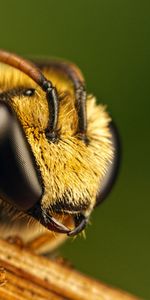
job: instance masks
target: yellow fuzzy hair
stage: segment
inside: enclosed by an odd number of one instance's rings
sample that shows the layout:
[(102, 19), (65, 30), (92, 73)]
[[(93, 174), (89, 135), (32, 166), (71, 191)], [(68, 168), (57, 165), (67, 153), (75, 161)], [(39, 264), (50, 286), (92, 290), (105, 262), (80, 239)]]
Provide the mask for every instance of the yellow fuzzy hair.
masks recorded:
[[(78, 121), (75, 106), (75, 101), (73, 88), (73, 84), (63, 75), (58, 72), (57, 73), (52, 69), (45, 68), (43, 71), (44, 75), (49, 79), (58, 90), (59, 102), (59, 110), (58, 129), (60, 140), (56, 143), (49, 142), (45, 135), (45, 130), (47, 126), (49, 118), (48, 105), (45, 93), (27, 76), (21, 72), (11, 67), (0, 64), (0, 90), (1, 92), (18, 87), (36, 88), (36, 92), (34, 96), (30, 97), (24, 96), (16, 96), (12, 99), (11, 104), (21, 122), (28, 140), (30, 144), (42, 176), (45, 189), (41, 204), (42, 208), (48, 210), (53, 214), (52, 207), (59, 198), (60, 204), (65, 195), (68, 202), (75, 206), (79, 207), (84, 204), (89, 203), (88, 208), (84, 211), (84, 215), (88, 216), (94, 207), (96, 199), (96, 194), (100, 187), (103, 178), (107, 170), (108, 165), (112, 159), (113, 154), (113, 150), (110, 138), (111, 138), (108, 126), (111, 119), (106, 110), (105, 106), (96, 104), (96, 100), (92, 95), (88, 95), (87, 100), (87, 119), (88, 123), (87, 136), (89, 140), (88, 146), (76, 136), (76, 132)], [(67, 213), (66, 209), (64, 212)]]

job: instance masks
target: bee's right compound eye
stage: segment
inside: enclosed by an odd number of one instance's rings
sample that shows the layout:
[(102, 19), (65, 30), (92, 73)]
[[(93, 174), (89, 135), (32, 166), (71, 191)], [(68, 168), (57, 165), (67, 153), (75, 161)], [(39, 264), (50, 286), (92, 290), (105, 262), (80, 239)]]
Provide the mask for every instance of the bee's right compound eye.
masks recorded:
[(107, 196), (110, 192), (114, 184), (118, 174), (120, 163), (121, 150), (119, 134), (117, 129), (114, 123), (112, 121), (110, 125), (110, 130), (112, 137), (112, 143), (114, 150), (114, 155), (113, 160), (110, 164), (108, 168), (107, 172), (103, 180), (100, 188), (98, 191), (96, 199), (96, 206), (100, 204)]
[(41, 199), (43, 191), (42, 190), (42, 184), (40, 181), (40, 176), (37, 171), (37, 168), (34, 157), (31, 150), (26, 138), (25, 134), (19, 121), (15, 113), (8, 104), (3, 101), (0, 101), (0, 198), (7, 201), (23, 211), (27, 211), (29, 209), (34, 206), (35, 203)]

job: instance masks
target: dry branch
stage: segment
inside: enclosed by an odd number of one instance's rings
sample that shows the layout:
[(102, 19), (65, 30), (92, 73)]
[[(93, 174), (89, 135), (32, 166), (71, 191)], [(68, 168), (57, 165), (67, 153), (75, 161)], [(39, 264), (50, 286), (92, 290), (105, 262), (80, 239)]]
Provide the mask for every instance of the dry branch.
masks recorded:
[(88, 277), (72, 269), (57, 262), (35, 254), (29, 250), (23, 247), (20, 247), (15, 244), (11, 244), (4, 240), (0, 240), (0, 264), (3, 269), (0, 270), (0, 300), (35, 300), (41, 300), (59, 300), (63, 299), (74, 300), (137, 300), (140, 299), (125, 292), (115, 289), (95, 280)]

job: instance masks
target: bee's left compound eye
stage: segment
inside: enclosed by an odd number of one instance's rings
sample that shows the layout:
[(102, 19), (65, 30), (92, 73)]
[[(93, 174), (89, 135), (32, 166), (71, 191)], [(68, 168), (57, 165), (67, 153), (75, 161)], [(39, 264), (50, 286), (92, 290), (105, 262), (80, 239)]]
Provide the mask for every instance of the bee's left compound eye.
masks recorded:
[(114, 123), (112, 122), (110, 125), (110, 130), (112, 138), (111, 138), (113, 149), (114, 147), (114, 156), (112, 161), (109, 166), (106, 174), (101, 184), (100, 189), (99, 191), (98, 189), (96, 200), (96, 206), (100, 204), (107, 196), (111, 190), (115, 182), (116, 178), (117, 177), (120, 164), (121, 148), (120, 143), (120, 139), (117, 128), (116, 127)]
[(42, 185), (40, 181), (40, 176), (37, 171), (37, 167), (31, 150), (19, 121), (9, 105), (3, 101), (0, 101), (0, 197), (14, 205), (23, 211), (30, 209), (37, 201), (41, 199), (42, 195)]

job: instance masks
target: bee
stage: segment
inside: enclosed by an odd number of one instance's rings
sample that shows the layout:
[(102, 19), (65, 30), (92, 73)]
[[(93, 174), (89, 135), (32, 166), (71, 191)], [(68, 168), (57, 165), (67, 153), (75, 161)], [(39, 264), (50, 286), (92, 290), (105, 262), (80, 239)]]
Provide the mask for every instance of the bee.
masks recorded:
[(37, 61), (28, 61), (14, 54), (0, 50), (0, 231), (6, 237), (11, 234), (17, 234), (29, 242), (33, 238), (49, 234), (47, 239), (55, 244), (55, 238), (61, 241), (67, 236), (75, 236), (84, 230), (94, 208), (104, 200), (110, 191), (118, 173), (120, 145), (117, 131), (104, 105), (97, 105), (95, 97), (87, 93), (83, 76), (78, 67), (72, 63), (61, 60)]

